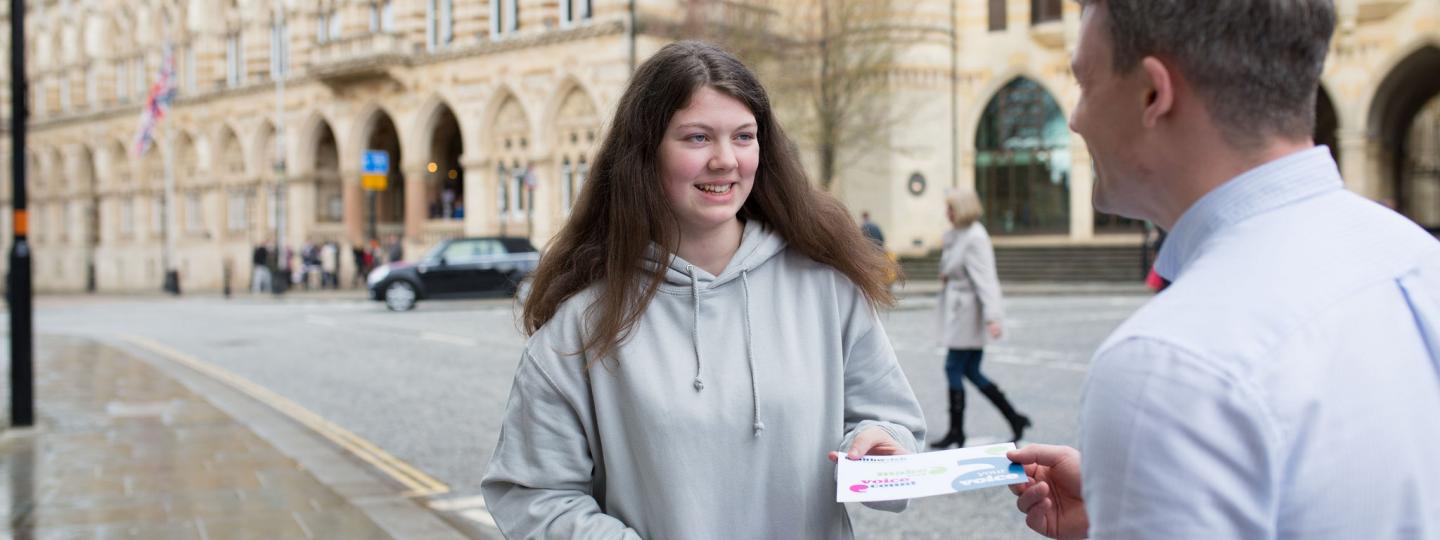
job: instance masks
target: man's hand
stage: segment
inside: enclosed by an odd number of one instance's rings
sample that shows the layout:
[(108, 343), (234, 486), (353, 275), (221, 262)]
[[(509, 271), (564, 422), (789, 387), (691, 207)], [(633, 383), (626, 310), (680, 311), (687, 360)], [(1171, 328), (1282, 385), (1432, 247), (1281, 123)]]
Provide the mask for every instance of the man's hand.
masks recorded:
[(1008, 486), (1017, 497), (1017, 508), (1026, 515), (1026, 524), (1035, 531), (1047, 537), (1063, 540), (1086, 538), (1088, 534), (1088, 521), (1082, 496), (1081, 484), (1080, 453), (1073, 447), (1034, 444), (1007, 453), (1007, 458), (1023, 467), (1029, 479), (1028, 483)]
[[(848, 459), (855, 460), (867, 455), (901, 455), (911, 453), (890, 436), (885, 430), (879, 427), (869, 427), (856, 437), (846, 455)], [(837, 462), (841, 454), (831, 451), (828, 456), (832, 463)]]

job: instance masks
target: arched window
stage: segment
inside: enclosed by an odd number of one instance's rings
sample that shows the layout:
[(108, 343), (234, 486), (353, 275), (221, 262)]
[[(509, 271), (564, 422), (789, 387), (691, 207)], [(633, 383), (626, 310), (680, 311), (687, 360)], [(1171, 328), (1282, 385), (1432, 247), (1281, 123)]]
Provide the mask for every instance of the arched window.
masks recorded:
[(984, 224), (994, 234), (1066, 233), (1069, 226), (1069, 176), (1071, 161), (1067, 123), (1056, 102), (1040, 85), (1026, 78), (1017, 78), (1004, 86), (988, 104), (980, 122), (976, 138), (976, 188), (984, 206)]

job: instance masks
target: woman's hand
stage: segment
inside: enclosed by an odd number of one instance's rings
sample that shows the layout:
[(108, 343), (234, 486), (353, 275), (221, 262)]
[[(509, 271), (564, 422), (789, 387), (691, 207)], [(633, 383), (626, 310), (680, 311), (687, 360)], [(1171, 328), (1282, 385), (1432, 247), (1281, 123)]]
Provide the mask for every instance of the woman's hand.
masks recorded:
[[(847, 459), (855, 460), (867, 455), (898, 455), (909, 454), (910, 452), (893, 439), (883, 428), (873, 426), (861, 432), (856, 437), (846, 455)], [(841, 453), (832, 451), (827, 456), (832, 463), (838, 462)]]
[(989, 321), (986, 325), (988, 333), (992, 339), (1000, 339), (1003, 334), (1002, 325), (997, 321)]

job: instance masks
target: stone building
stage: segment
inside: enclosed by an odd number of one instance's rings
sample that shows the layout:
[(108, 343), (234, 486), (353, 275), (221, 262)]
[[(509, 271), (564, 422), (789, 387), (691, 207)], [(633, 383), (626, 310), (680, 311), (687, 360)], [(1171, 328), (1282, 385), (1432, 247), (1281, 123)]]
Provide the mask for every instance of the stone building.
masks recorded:
[[(694, 0), (29, 0), (26, 47), (30, 87), (29, 216), (37, 289), (55, 291), (159, 289), (168, 250), (187, 290), (218, 290), (228, 264), (235, 288), (245, 287), (253, 247), (279, 236), (292, 250), (309, 241), (340, 241), (344, 284), (351, 281), (350, 246), (399, 234), (412, 261), (443, 236), (491, 234), (525, 235), (541, 246), (557, 231), (587, 174), (592, 151), (635, 63), (678, 35)], [(1089, 204), (1093, 175), (1084, 143), (1065, 126), (1077, 92), (1067, 66), (1078, 28), (1078, 4), (1056, 0), (916, 0), (903, 16), (919, 37), (905, 42), (888, 75), (890, 106), (902, 120), (884, 130), (885, 145), (852, 150), (863, 164), (840, 171), (832, 188), (857, 213), (868, 210), (884, 229), (892, 250), (921, 254), (936, 247), (944, 225), (941, 201), (947, 188), (973, 184), (985, 199), (987, 225), (1001, 247), (1138, 245), (1140, 224), (1094, 213)], [(1318, 139), (1333, 147), (1352, 190), (1390, 204), (1427, 227), (1440, 227), (1440, 29), (1440, 3), (1433, 0), (1337, 0), (1341, 23), (1320, 89)], [(135, 142), (141, 108), (170, 45), (178, 98), (155, 132), (156, 144), (140, 155)], [(369, 149), (389, 155), (388, 189), (376, 193), (361, 189), (362, 156)], [(5, 132), (0, 234), (10, 238), (9, 132)], [(785, 18), (767, 3), (725, 1), (720, 6)], [(175, 185), (167, 206), (165, 183), (167, 166)], [(779, 31), (805, 26), (807, 21), (785, 19)], [(8, 81), (0, 97), (9, 115)]]

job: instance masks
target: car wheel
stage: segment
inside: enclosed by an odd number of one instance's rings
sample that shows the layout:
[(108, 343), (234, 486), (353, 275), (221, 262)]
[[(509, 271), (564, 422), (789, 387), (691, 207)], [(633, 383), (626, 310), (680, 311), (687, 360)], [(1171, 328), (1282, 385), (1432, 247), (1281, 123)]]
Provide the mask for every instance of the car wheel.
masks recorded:
[(515, 297), (519, 291), (524, 280), (524, 276), (517, 272), (514, 272), (506, 275), (505, 280), (506, 282), (504, 291), (507, 297)]
[(384, 298), (387, 308), (393, 311), (407, 311), (413, 308), (417, 299), (417, 295), (414, 286), (407, 281), (397, 280), (389, 284), (384, 291)]

